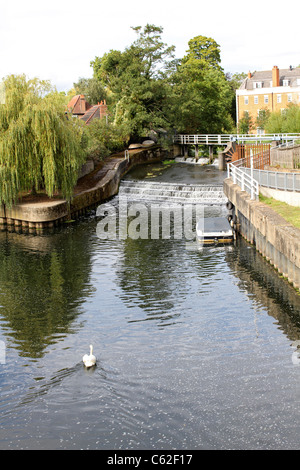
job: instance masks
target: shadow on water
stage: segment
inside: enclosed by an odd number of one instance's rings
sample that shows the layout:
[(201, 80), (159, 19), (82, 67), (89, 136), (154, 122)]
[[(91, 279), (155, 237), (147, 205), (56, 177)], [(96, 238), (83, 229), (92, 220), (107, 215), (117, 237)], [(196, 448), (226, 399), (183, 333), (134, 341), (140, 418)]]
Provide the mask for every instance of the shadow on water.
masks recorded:
[(257, 305), (265, 307), (268, 314), (275, 319), (279, 329), (282, 330), (288, 339), (294, 342), (300, 340), (300, 296), (290, 284), (280, 276), (272, 266), (250, 245), (240, 238), (238, 238), (235, 258), (229, 255), (225, 258), (231, 271), (238, 280), (238, 284), (240, 288), (246, 291), (249, 296), (255, 301)]

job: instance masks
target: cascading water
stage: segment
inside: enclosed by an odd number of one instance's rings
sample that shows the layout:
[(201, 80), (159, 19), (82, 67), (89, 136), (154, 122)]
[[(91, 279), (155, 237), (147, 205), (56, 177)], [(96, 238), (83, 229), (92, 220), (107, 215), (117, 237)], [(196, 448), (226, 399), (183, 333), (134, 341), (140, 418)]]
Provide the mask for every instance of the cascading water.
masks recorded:
[(193, 203), (209, 205), (221, 205), (226, 204), (227, 200), (223, 192), (223, 188), (222, 184), (182, 184), (166, 182), (131, 180), (123, 180), (120, 185), (119, 192), (119, 197), (125, 197), (129, 200), (136, 201), (148, 201), (163, 202), (170, 201), (182, 203)]

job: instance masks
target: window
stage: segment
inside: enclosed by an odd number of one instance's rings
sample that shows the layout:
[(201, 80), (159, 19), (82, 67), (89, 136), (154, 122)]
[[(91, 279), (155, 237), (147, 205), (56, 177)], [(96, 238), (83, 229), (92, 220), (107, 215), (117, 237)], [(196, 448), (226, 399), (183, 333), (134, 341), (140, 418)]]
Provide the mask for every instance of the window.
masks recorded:
[(262, 88), (262, 82), (254, 82), (253, 84), (253, 88)]
[(258, 96), (254, 96), (254, 104), (258, 104)]
[(289, 80), (285, 79), (283, 81), (283, 86), (289, 86)]
[(281, 94), (277, 94), (277, 103), (281, 103)]
[(288, 100), (286, 101), (291, 102), (292, 102), (292, 94), (288, 94)]
[(300, 86), (300, 78), (297, 78), (296, 81), (297, 86)]
[(264, 95), (264, 103), (267, 104), (269, 103), (269, 96), (268, 95)]
[(244, 99), (244, 104), (247, 105), (248, 105), (249, 101), (248, 96), (245, 96)]

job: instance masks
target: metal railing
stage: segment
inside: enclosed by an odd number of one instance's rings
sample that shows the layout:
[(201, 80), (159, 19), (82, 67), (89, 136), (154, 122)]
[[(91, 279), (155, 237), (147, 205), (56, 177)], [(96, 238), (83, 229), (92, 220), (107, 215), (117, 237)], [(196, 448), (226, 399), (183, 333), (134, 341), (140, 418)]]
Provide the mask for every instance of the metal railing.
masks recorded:
[[(300, 173), (273, 171), (257, 169), (253, 169), (253, 178), (257, 181), (259, 185), (273, 189), (288, 191), (300, 192)], [(243, 171), (248, 174), (250, 173), (250, 168), (244, 168)]]
[(262, 166), (262, 160), (265, 156), (251, 156), (249, 161), (249, 157), (238, 160), (227, 164), (227, 170), (228, 178), (232, 178), (233, 182), (241, 187), (241, 191), (246, 191), (251, 195), (251, 199), (258, 199), (259, 193), (259, 186), (267, 187), (273, 189), (288, 191), (300, 192), (300, 173), (273, 171), (260, 169)]
[(244, 142), (265, 142), (280, 141), (284, 143), (291, 141), (300, 140), (300, 134), (293, 134), (285, 133), (283, 134), (189, 134), (178, 134), (174, 136), (173, 141), (175, 143), (185, 145), (189, 144), (200, 145), (226, 145), (229, 141)]
[(242, 191), (247, 191), (250, 195), (252, 200), (258, 199), (259, 193), (259, 185), (258, 181), (254, 178), (253, 171), (254, 171), (253, 164), (253, 157), (251, 157), (251, 166), (249, 175), (245, 170), (246, 168), (242, 166), (244, 159), (239, 160), (227, 164), (227, 172), (228, 178), (232, 178), (234, 184), (236, 184), (240, 187)]

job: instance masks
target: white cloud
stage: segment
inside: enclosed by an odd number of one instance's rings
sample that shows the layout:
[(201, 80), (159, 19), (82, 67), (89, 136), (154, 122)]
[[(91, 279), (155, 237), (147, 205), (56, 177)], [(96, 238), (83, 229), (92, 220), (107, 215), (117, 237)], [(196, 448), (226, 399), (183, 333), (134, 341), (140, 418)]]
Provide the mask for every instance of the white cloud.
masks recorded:
[(108, 2), (73, 0), (53, 0), (48, 3), (37, 0), (11, 0), (0, 8), (0, 78), (13, 73), (25, 73), (28, 77), (38, 76), (44, 79), (49, 79), (60, 90), (68, 90), (79, 77), (92, 77), (90, 62), (96, 55), (100, 56), (112, 49), (122, 50), (133, 42), (136, 36), (130, 27), (152, 23), (164, 28), (163, 40), (169, 45), (176, 45), (176, 57), (182, 57), (187, 49), (189, 39), (199, 35), (209, 36), (216, 40), (221, 48), (222, 65), (226, 72), (244, 72), (256, 70), (270, 69), (274, 65), (284, 68), (300, 65), (298, 22), (299, 7), (295, 0), (289, 1), (289, 14), (268, 3), (254, 0), (246, 7), (238, 0), (203, 2), (186, 0), (180, 4), (169, 0), (152, 0), (151, 3), (134, 0)]

